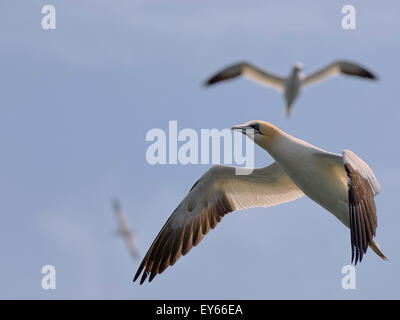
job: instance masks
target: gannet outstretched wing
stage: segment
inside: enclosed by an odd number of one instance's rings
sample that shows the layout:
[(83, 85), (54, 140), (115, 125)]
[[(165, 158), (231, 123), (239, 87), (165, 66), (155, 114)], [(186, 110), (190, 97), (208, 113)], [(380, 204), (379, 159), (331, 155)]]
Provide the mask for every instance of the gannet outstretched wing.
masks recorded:
[(119, 225), (119, 229), (118, 232), (124, 239), (131, 255), (135, 259), (139, 257), (138, 251), (135, 245), (133, 234), (131, 229), (130, 229), (126, 219), (125, 215), (122, 210), (120, 204), (118, 200), (114, 200), (112, 203), (113, 209)]
[(265, 71), (246, 62), (242, 62), (230, 66), (222, 70), (205, 82), (205, 85), (208, 86), (218, 82), (228, 80), (239, 76), (243, 76), (260, 84), (273, 87), (283, 92), (285, 86), (283, 78)]
[(374, 79), (378, 78), (371, 72), (365, 68), (355, 63), (347, 61), (335, 61), (329, 65), (319, 70), (314, 73), (307, 76), (302, 80), (302, 86), (318, 82), (328, 77), (340, 74), (341, 73), (348, 75), (356, 76), (360, 77)]
[[(352, 257), (352, 263), (355, 259), (355, 264), (362, 259), (367, 250), (368, 246), (371, 242), (376, 233), (377, 223), (376, 207), (374, 200), (374, 196), (380, 193), (382, 190), (375, 176), (369, 166), (359, 157), (349, 150), (343, 150), (342, 154), (343, 158), (343, 162), (348, 178), (348, 187), (349, 207), (351, 239)], [(381, 258), (386, 259), (381, 253)]]
[(168, 266), (172, 266), (181, 256), (187, 254), (192, 247), (197, 245), (207, 233), (217, 225), (225, 214), (237, 210), (253, 207), (267, 207), (294, 200), (302, 196), (303, 192), (296, 186), (276, 162), (266, 168), (255, 169), (250, 175), (236, 175), (235, 167), (214, 166), (203, 175), (194, 185), (187, 195), (174, 211), (161, 230), (152, 244), (138, 269), (133, 281), (136, 281), (139, 276), (143, 272), (140, 282), (142, 284), (149, 275), (149, 282), (158, 274), (162, 273)]

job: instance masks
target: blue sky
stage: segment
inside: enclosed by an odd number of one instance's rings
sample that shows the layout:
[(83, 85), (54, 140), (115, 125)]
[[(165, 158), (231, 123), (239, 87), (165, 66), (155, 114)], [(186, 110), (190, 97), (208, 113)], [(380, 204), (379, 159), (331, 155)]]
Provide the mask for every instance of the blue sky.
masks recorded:
[[(3, 257), (0, 266), (0, 298), (75, 299), (310, 299), (400, 298), (400, 264), (397, 204), (400, 174), (398, 142), (399, 109), (397, 103), (400, 40), (399, 2), (333, 1), (322, 6), (319, 1), (251, 1), (196, 1), (60, 1), (3, 1), (0, 5), (0, 72), (0, 188), (1, 200), (0, 249)], [(291, 134), (332, 152), (350, 149), (370, 163), (384, 190), (376, 199), (378, 210), (377, 241), (390, 262), (383, 262), (370, 251), (357, 269), (357, 290), (343, 290), (341, 268), (350, 262), (350, 238), (348, 230), (325, 210), (305, 197), (290, 203), (268, 209), (256, 208), (228, 215), (199, 245), (151, 283), (140, 286), (131, 282), (139, 263), (131, 260), (122, 240), (112, 235), (117, 226), (111, 211), (110, 199), (118, 195), (131, 225), (137, 232), (139, 249), (143, 255), (170, 214), (209, 165), (174, 165), (152, 166), (146, 162), (146, 132), (153, 128), (168, 129), (168, 120), (177, 120), (179, 129), (226, 128), (254, 119), (269, 121)], [(344, 58), (360, 62), (378, 74), (379, 82), (338, 77), (305, 89), (295, 104), (290, 120), (284, 116), (282, 95), (244, 80), (237, 80), (208, 89), (200, 85), (207, 77), (225, 65), (245, 59), (278, 74), (286, 75), (296, 61), (304, 62), (304, 72), (312, 71), (338, 58)], [(41, 7), (52, 3), (57, 11), (57, 30), (45, 31), (41, 28)], [(356, 6), (357, 30), (346, 31), (341, 28), (341, 7), (347, 4)], [(57, 273), (57, 290), (41, 289), (41, 267), (48, 264), (54, 265)], [(256, 147), (256, 166), (263, 166), (272, 162), (271, 156)]]

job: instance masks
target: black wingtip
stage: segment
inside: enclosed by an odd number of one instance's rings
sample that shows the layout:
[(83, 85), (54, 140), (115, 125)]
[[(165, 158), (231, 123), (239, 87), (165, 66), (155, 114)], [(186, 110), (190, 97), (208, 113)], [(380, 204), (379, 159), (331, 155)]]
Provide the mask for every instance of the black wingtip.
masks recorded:
[(378, 80), (378, 77), (376, 75), (365, 69), (363, 69), (361, 76), (365, 78), (368, 78), (372, 80)]
[[(136, 282), (136, 281), (139, 277), (143, 269), (142, 266), (140, 266), (135, 275), (132, 282)], [(139, 283), (142, 284), (142, 282)]]
[(155, 274), (151, 274), (148, 281), (149, 281), (149, 283), (152, 281), (157, 274), (158, 273), (153, 273)]
[(354, 262), (355, 267), (357, 265), (359, 256), (359, 253), (356, 247), (355, 257)]
[(209, 79), (204, 83), (205, 86), (209, 86), (214, 84), (220, 82), (233, 79), (241, 75), (242, 71), (241, 68), (240, 70), (230, 71), (229, 72), (227, 71), (226, 70), (216, 74)]
[(341, 70), (343, 74), (352, 76), (356, 76), (362, 78), (370, 79), (371, 80), (378, 80), (378, 78), (375, 74), (364, 68), (360, 68), (357, 70)]
[(148, 272), (144, 271), (140, 281), (140, 285), (142, 285), (145, 281), (148, 275)]
[(356, 254), (354, 264), (356, 266), (360, 258), (360, 251), (356, 246)]
[(363, 250), (356, 247), (352, 247), (351, 262), (352, 264), (353, 262), (356, 267), (357, 263), (361, 263), (363, 258), (367, 251), (367, 249)]
[(351, 249), (351, 265), (354, 261), (355, 255), (354, 249), (354, 246), (352, 246)]
[(220, 76), (218, 75), (217, 75), (213, 77), (204, 82), (203, 85), (205, 87), (207, 87), (222, 80)]

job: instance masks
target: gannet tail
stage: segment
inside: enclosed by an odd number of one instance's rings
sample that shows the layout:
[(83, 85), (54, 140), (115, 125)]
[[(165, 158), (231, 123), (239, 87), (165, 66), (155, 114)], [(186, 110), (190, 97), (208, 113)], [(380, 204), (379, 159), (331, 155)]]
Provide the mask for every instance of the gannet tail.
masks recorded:
[(389, 261), (380, 250), (378, 244), (374, 241), (372, 240), (370, 244), (369, 245), (370, 248), (381, 258), (386, 261)]
[(290, 115), (292, 105), (290, 104), (286, 104), (286, 110), (285, 108), (286, 113), (286, 117), (289, 117)]

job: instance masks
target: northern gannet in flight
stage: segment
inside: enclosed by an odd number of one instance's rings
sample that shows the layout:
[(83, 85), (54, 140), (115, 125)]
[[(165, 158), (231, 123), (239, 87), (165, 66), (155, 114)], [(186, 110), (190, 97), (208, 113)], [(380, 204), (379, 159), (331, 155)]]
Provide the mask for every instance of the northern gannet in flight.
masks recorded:
[(130, 229), (125, 216), (121, 208), (119, 201), (116, 198), (112, 203), (113, 210), (116, 216), (119, 227), (118, 234), (122, 236), (124, 239), (126, 243), (128, 249), (132, 257), (135, 259), (139, 258), (139, 254), (134, 242), (134, 239), (132, 230)]
[(226, 213), (253, 207), (267, 207), (295, 200), (305, 194), (334, 215), (350, 230), (351, 248), (351, 262), (361, 261), (369, 246), (382, 259), (387, 260), (374, 241), (377, 225), (377, 220), (374, 196), (381, 192), (381, 187), (368, 165), (351, 151), (345, 150), (340, 154), (331, 153), (291, 136), (269, 123), (262, 121), (251, 121), (244, 125), (236, 126), (232, 128), (252, 137), (255, 143), (270, 153), (275, 162), (269, 166), (256, 169), (249, 175), (236, 175), (235, 167), (216, 165), (209, 169), (193, 186), (187, 195), (173, 212), (155, 239), (134, 276), (134, 282), (142, 274), (140, 281), (141, 285), (149, 275), (149, 282), (158, 274), (162, 273), (168, 266), (172, 266), (181, 256), (187, 254), (192, 247), (197, 245), (208, 232), (216, 226)]
[(273, 87), (283, 93), (286, 103), (286, 114), (289, 115), (292, 107), (292, 105), (303, 87), (309, 84), (318, 82), (328, 77), (342, 73), (346, 75), (349, 75), (372, 79), (378, 79), (374, 74), (363, 67), (355, 63), (347, 61), (335, 61), (327, 66), (307, 76), (301, 73), (303, 67), (303, 63), (298, 63), (293, 66), (290, 74), (286, 77), (281, 77), (261, 69), (247, 62), (238, 63), (230, 66), (222, 70), (205, 82), (204, 86), (208, 86), (218, 82), (228, 80), (239, 76), (243, 76), (262, 85)]

